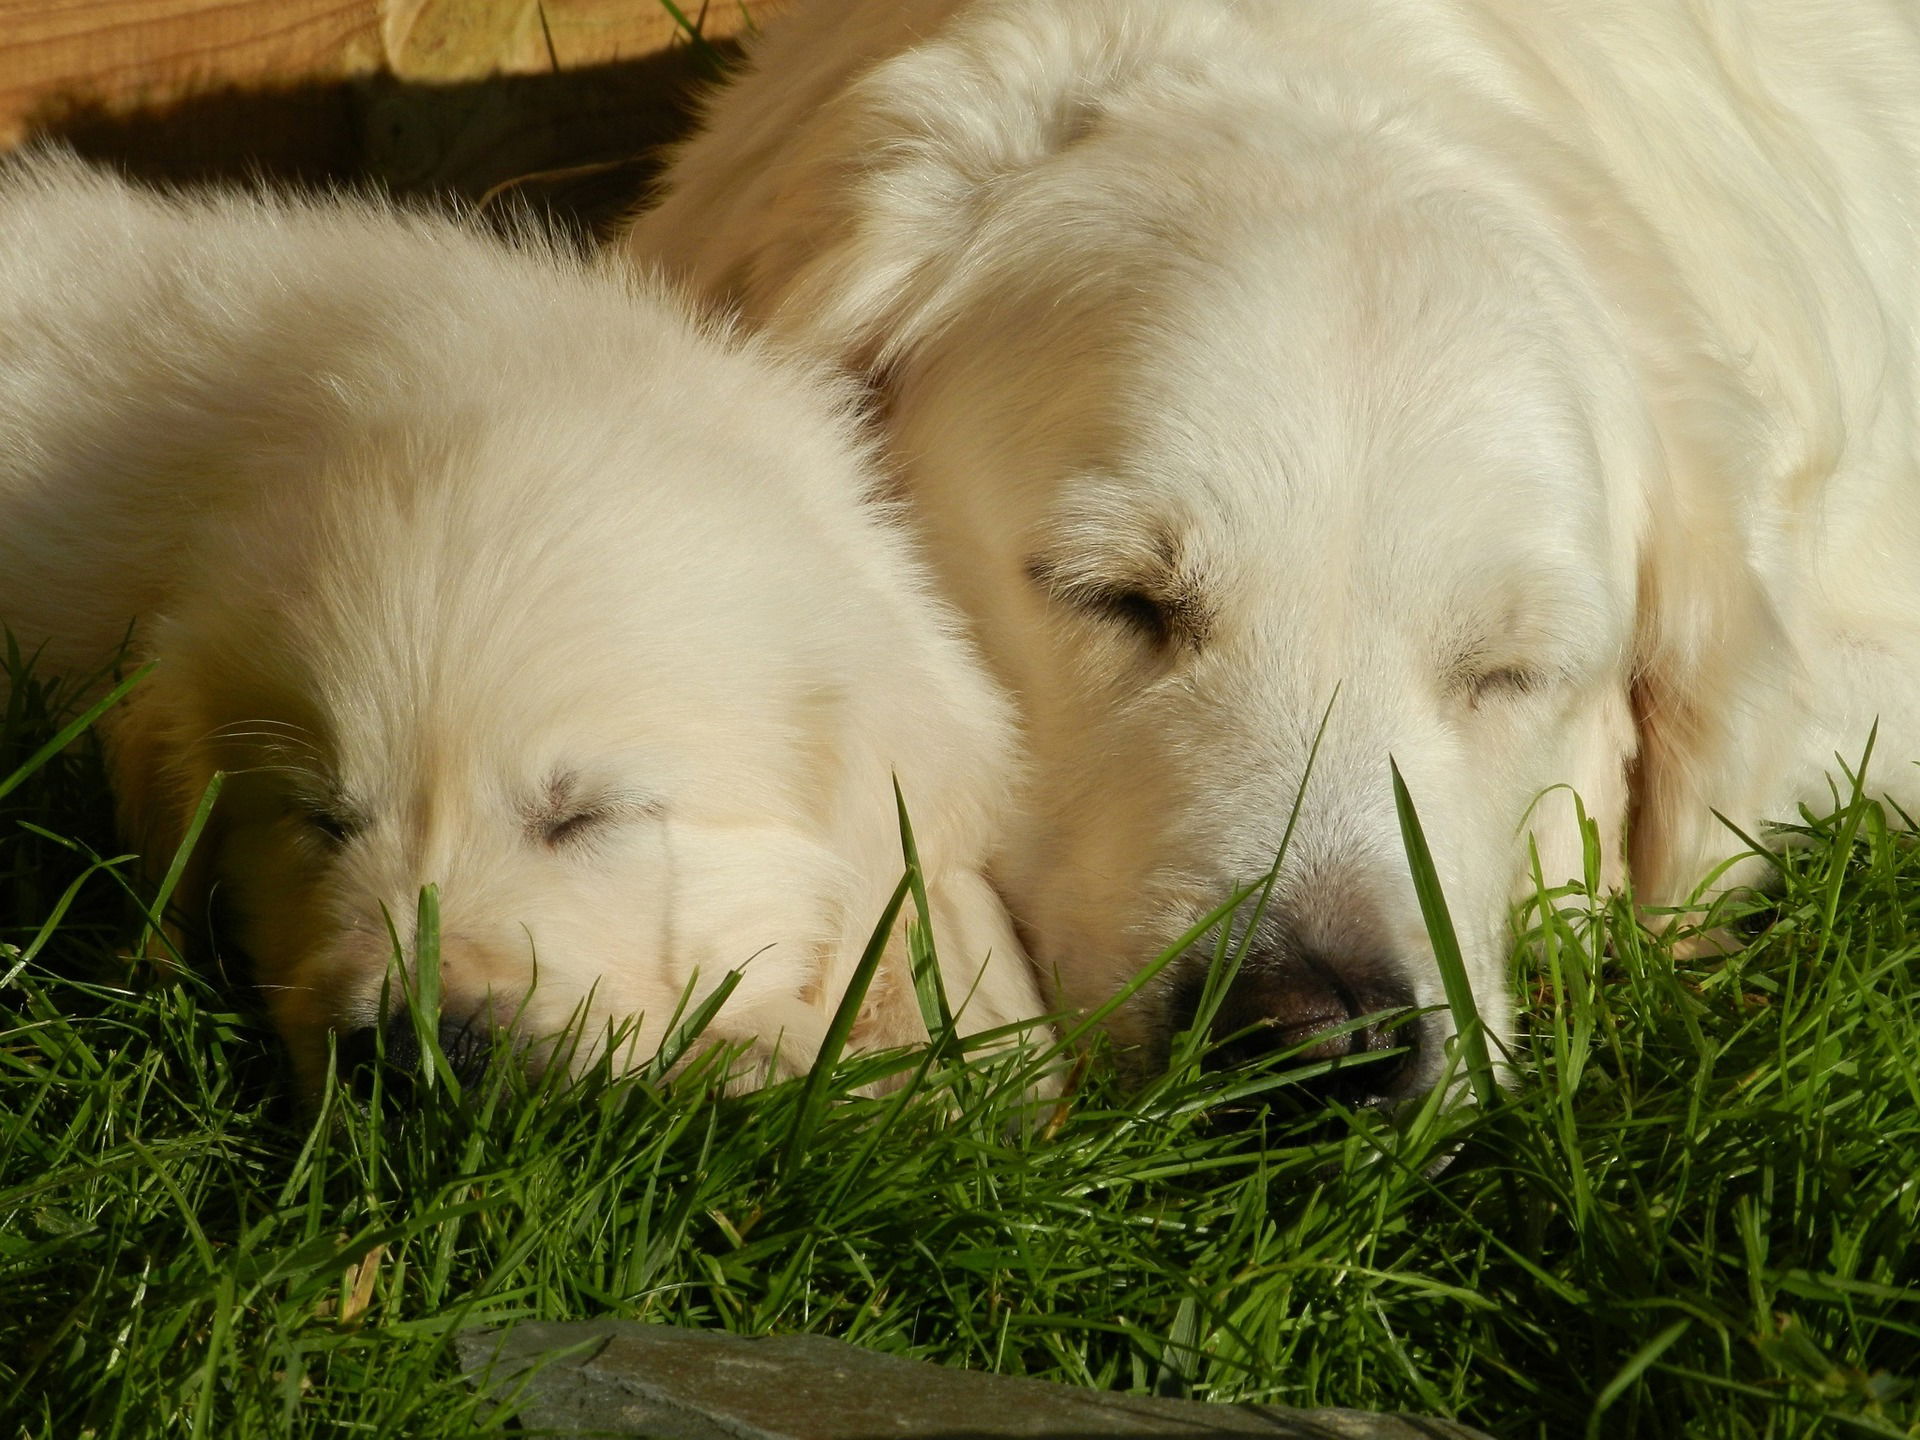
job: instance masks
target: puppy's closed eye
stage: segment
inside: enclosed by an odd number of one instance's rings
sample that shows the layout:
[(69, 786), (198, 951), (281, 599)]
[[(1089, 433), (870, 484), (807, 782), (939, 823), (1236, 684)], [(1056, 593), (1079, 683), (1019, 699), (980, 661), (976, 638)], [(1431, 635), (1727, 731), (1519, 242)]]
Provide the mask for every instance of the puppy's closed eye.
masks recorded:
[(307, 832), (330, 849), (339, 849), (363, 833), (367, 826), (366, 816), (354, 806), (337, 797), (320, 798), (302, 797), (294, 800), (294, 816)]
[(574, 777), (562, 775), (550, 781), (541, 800), (527, 810), (526, 821), (530, 835), (545, 847), (555, 850), (583, 846), (606, 831), (633, 820), (657, 818), (663, 812), (660, 803), (653, 798), (629, 792), (583, 791)]
[(604, 809), (588, 808), (557, 816), (546, 816), (538, 822), (540, 839), (550, 848), (558, 848), (585, 840), (597, 829), (604, 828), (613, 817)]

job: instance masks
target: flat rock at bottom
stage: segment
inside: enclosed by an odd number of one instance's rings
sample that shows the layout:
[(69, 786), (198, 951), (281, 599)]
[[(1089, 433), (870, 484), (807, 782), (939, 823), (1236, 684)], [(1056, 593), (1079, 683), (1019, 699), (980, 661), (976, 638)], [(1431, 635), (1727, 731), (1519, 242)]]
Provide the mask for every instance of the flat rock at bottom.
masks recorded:
[(520, 1422), (552, 1433), (661, 1440), (1104, 1440), (1108, 1437), (1192, 1437), (1258, 1435), (1296, 1440), (1487, 1440), (1482, 1434), (1452, 1422), (1338, 1410), (1303, 1410), (1119, 1395), (1061, 1384), (961, 1370), (866, 1351), (837, 1340), (805, 1335), (750, 1338), (634, 1322), (528, 1323), (462, 1337), (458, 1348), (471, 1380), (503, 1398), (517, 1395)]

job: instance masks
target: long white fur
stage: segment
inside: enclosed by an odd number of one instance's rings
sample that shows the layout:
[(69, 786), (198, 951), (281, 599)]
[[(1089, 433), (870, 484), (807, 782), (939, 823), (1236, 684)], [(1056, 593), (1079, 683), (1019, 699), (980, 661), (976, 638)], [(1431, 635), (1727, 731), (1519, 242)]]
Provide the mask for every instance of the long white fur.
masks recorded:
[[(1442, 1000), (1402, 863), (1386, 767), (1397, 756), (1437, 849), (1483, 1011), (1505, 1016), (1506, 913), (1537, 840), (1550, 884), (1580, 864), (1569, 786), (1600, 824), (1611, 881), (1630, 871), (1643, 902), (1682, 902), (1714, 862), (1743, 848), (1713, 812), (1748, 831), (1830, 801), (1829, 779), (1879, 732), (1869, 789), (1913, 806), (1920, 744), (1920, 486), (1914, 474), (1920, 225), (1920, 11), (1897, 0), (1628, 0), (812, 0), (771, 25), (631, 231), (629, 250), (878, 386), (889, 440), (936, 561), (1022, 710), (1035, 780), (996, 870), (1042, 966), (1073, 1004), (1095, 1001), (1217, 897), (1270, 864), (1322, 709), (1339, 693), (1277, 901), (1292, 930), (1323, 952), (1405, 956), (1424, 1004)], [(1170, 646), (1144, 647), (1086, 599), (1157, 586), (1206, 623)], [(1149, 1040), (1163, 1024), (1151, 995), (1119, 1028)]]
[[(583, 1056), (626, 1021), (646, 1055), (689, 988), (696, 1004), (731, 969), (745, 976), (710, 1034), (805, 1067), (903, 867), (891, 780), (897, 775), (918, 831), (949, 989), (968, 1032), (1038, 1014), (1030, 969), (982, 872), (1011, 773), (1008, 718), (884, 507), (843, 391), (813, 370), (694, 322), (663, 290), (526, 242), (510, 248), (457, 223), (362, 201), (149, 194), (53, 154), (0, 168), (0, 617), (49, 674), (91, 674), (136, 623), (129, 661), (160, 664), (110, 720), (110, 761), (128, 830), (163, 867), (214, 771), (228, 772), (195, 894), (216, 887), (303, 1074), (321, 1073), (328, 1032), (374, 1023), (391, 950), (385, 915), (409, 938), (420, 886), (440, 886), (447, 1012), (510, 1019), (537, 1041), (586, 1008)], [(868, 1046), (924, 1035), (897, 935), (854, 1037)]]

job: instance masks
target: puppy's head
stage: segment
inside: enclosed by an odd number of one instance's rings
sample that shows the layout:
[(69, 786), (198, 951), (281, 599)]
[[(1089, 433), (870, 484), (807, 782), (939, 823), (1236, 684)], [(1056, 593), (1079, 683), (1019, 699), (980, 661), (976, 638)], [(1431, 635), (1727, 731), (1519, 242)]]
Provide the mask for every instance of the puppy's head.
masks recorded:
[[(630, 1025), (629, 1054), (644, 1058), (669, 1024), (737, 969), (744, 975), (708, 1038), (754, 1045), (773, 1065), (805, 1068), (902, 866), (891, 779), (896, 773), (912, 810), (935, 892), (949, 891), (949, 987), (964, 994), (991, 951), (976, 1025), (1034, 1014), (1036, 1002), (994, 898), (976, 874), (1001, 799), (1006, 757), (1000, 704), (861, 495), (861, 459), (819, 399), (807, 406), (769, 375), (729, 425), (698, 418), (707, 404), (726, 404), (727, 367), (702, 349), (682, 357), (686, 384), (722, 383), (721, 396), (534, 392), (523, 408), (459, 414), (427, 427), (417, 415), (356, 421), (332, 452), (282, 458), (237, 510), (210, 518), (179, 600), (144, 636), (160, 662), (112, 737), (129, 824), (162, 864), (213, 772), (227, 773), (200, 867), (305, 1078), (324, 1074), (328, 1043), (392, 1022), (406, 992), (417, 895), (424, 884), (439, 887), (443, 1030), (512, 1026), (538, 1064), (543, 1044), (580, 1019), (579, 1058), (595, 1054), (611, 1026)], [(910, 1040), (918, 1025), (909, 982), (892, 961), (881, 973), (855, 1040), (875, 1045)]]

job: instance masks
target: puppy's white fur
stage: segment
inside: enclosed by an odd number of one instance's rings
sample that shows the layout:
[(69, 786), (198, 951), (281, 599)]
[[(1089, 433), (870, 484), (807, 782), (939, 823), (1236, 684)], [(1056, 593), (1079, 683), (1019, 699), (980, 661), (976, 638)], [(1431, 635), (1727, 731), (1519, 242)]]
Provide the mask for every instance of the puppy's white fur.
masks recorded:
[[(1394, 958), (1425, 1005), (1442, 999), (1400, 855), (1387, 758), (1399, 759), (1436, 849), (1483, 1011), (1505, 1017), (1505, 916), (1536, 839), (1550, 883), (1578, 869), (1579, 838), (1562, 785), (1580, 795), (1645, 902), (1678, 902), (1737, 842), (1712, 812), (1749, 830), (1829, 799), (1828, 777), (1880, 728), (1873, 788), (1912, 806), (1920, 741), (1920, 485), (1915, 478), (1920, 260), (1920, 21), (1896, 0), (1641, 0), (1597, 7), (1524, 0), (820, 0), (774, 24), (632, 231), (630, 249), (880, 385), (888, 434), (937, 561), (1023, 711), (1035, 782), (997, 871), (1042, 966), (1072, 1004), (1094, 1001), (1225, 892), (1271, 863), (1323, 708), (1339, 692), (1276, 900), (1285, 945), (1338, 967)], [(1167, 989), (1121, 1024), (1149, 1042), (1166, 1025)]]
[[(745, 970), (711, 1035), (808, 1062), (903, 865), (890, 776), (897, 774), (918, 831), (950, 991), (969, 1031), (1038, 1013), (1028, 966), (981, 871), (1008, 784), (1006, 714), (881, 507), (842, 393), (812, 372), (697, 326), (662, 292), (530, 244), (508, 248), (457, 225), (364, 202), (151, 195), (53, 156), (0, 172), (0, 617), (52, 672), (82, 673), (106, 660), (136, 618), (131, 660), (160, 663), (111, 721), (110, 758), (129, 831), (164, 866), (214, 771), (228, 771), (200, 881), (216, 887), (302, 1072), (320, 1073), (327, 1033), (375, 1023), (391, 948), (385, 915), (409, 935), (420, 886), (440, 886), (447, 1013), (517, 1021), (531, 1039), (558, 1031), (583, 1004), (589, 1054), (610, 1022), (638, 1019), (637, 1050), (648, 1053), (680, 1001)], [(924, 1034), (897, 937), (855, 1035), (870, 1046)]]

